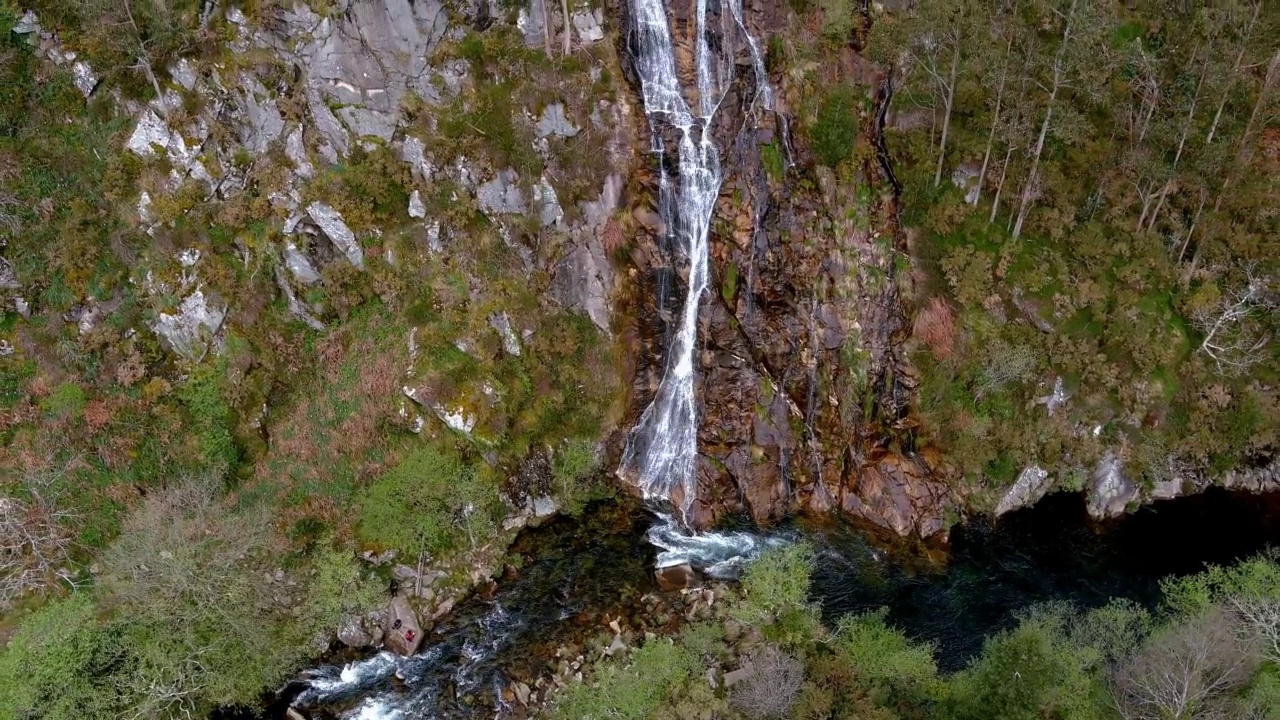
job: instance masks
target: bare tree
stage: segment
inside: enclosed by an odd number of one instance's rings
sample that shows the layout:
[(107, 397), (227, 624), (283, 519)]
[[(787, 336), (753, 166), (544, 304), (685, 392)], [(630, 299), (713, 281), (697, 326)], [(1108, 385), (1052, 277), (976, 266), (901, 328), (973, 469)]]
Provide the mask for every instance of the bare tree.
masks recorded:
[(787, 717), (795, 703), (804, 682), (804, 667), (802, 661), (771, 645), (751, 651), (742, 661), (741, 669), (746, 672), (746, 676), (731, 688), (730, 700), (735, 707), (753, 718), (765, 719)]
[(59, 473), (29, 473), (23, 482), (25, 498), (0, 497), (0, 609), (6, 608), (25, 594), (41, 591), (59, 580), (74, 584), (74, 577), (67, 567), (74, 544), (72, 529), (76, 515), (58, 506), (54, 489), (61, 477)]
[(1216, 305), (1196, 310), (1192, 318), (1194, 325), (1205, 336), (1198, 350), (1213, 359), (1220, 373), (1230, 375), (1238, 374), (1266, 358), (1265, 349), (1271, 338), (1258, 321), (1259, 316), (1275, 312), (1280, 306), (1276, 291), (1271, 286), (1274, 279), (1257, 273), (1253, 266), (1244, 268), (1245, 281), (1242, 287), (1225, 294)]
[(1242, 641), (1235, 615), (1220, 608), (1214, 608), (1185, 622), (1175, 622), (1163, 632), (1154, 637), (1112, 676), (1111, 691), (1115, 707), (1126, 720), (1177, 720), (1201, 716), (1249, 680), (1259, 659), (1251, 643)]
[(1249, 598), (1234, 598), (1230, 601), (1241, 622), (1241, 627), (1247, 642), (1255, 643), (1260, 653), (1271, 662), (1280, 664), (1280, 597), (1251, 597)]

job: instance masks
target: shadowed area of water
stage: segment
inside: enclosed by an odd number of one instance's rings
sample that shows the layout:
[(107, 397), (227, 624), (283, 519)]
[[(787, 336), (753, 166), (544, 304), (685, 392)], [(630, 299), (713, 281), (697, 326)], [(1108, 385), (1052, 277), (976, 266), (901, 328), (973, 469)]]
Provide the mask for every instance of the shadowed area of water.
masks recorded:
[[(1215, 490), (1202, 495), (1161, 502), (1114, 522), (1091, 522), (1079, 495), (1056, 494), (996, 522), (978, 520), (954, 528), (946, 554), (934, 547), (934, 559), (909, 548), (885, 549), (884, 539), (848, 523), (800, 521), (772, 539), (804, 537), (819, 550), (812, 595), (822, 603), (826, 619), (886, 606), (890, 622), (935, 645), (938, 664), (945, 671), (957, 670), (980, 651), (984, 637), (1015, 624), (1018, 611), (1048, 600), (1067, 600), (1092, 608), (1119, 596), (1150, 604), (1158, 601), (1160, 578), (1197, 572), (1210, 563), (1227, 564), (1280, 542), (1280, 493), (1261, 496)], [(598, 628), (612, 616), (632, 617), (641, 594), (653, 590), (654, 549), (644, 537), (653, 518), (635, 505), (605, 503), (577, 519), (563, 518), (521, 535), (512, 553), (525, 559), (521, 571), (501, 580), (494, 592), (472, 596), (429, 634), (420, 654), (410, 659), (371, 654), (348, 664), (323, 665), (306, 672), (259, 716), (279, 718), (290, 701), (301, 700), (309, 717), (381, 720), (493, 716), (508, 677), (533, 677), (557, 646), (584, 628)]]
[(1280, 542), (1280, 494), (1257, 495), (1213, 489), (1201, 495), (1156, 503), (1122, 519), (1097, 524), (1089, 520), (1081, 494), (1059, 494), (1046, 497), (1035, 506), (1006, 515), (997, 522), (982, 519), (954, 528), (945, 565), (911, 562), (908, 557), (892, 556), (870, 543), (865, 532), (843, 524), (807, 529), (820, 554), (812, 588), (829, 621), (848, 613), (888, 606), (888, 620), (914, 637), (935, 644), (938, 663), (943, 670), (957, 670), (980, 651), (984, 637), (1015, 624), (1017, 612), (1042, 601), (1067, 600), (1086, 608), (1104, 605), (1112, 598), (1126, 598), (1150, 605), (1158, 601), (1160, 578), (1198, 572), (1207, 564), (1228, 564)]

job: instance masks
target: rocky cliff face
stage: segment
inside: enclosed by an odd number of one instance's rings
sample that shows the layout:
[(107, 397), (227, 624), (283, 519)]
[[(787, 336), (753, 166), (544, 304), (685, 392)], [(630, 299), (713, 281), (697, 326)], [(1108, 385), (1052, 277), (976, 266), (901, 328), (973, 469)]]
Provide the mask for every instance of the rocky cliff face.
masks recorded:
[[(946, 486), (936, 479), (937, 459), (915, 451), (901, 435), (913, 384), (902, 354), (910, 279), (892, 184), (877, 164), (873, 150), (877, 131), (873, 106), (846, 120), (858, 124), (859, 159), (850, 178), (816, 165), (805, 137), (795, 126), (813, 124), (814, 86), (822, 74), (856, 72), (870, 95), (880, 79), (857, 68), (833, 67), (818, 73), (782, 67), (783, 45), (797, 38), (797, 18), (782, 4), (764, 1), (745, 4), (745, 20), (753, 36), (771, 39), (767, 71), (774, 98), (759, 90), (749, 47), (734, 48), (737, 80), (724, 99), (714, 134), (724, 156), (725, 176), (710, 235), (713, 291), (704, 298), (700, 314), (698, 499), (691, 512), (691, 523), (706, 527), (728, 514), (743, 511), (763, 522), (796, 510), (843, 511), (905, 534), (931, 535), (944, 529), (943, 516), (950, 502)], [(643, 346), (636, 388), (639, 398), (652, 393), (661, 375), (667, 325), (682, 295), (670, 289), (683, 282), (662, 239), (665, 231), (652, 208), (635, 208), (632, 225), (640, 232), (630, 259), (643, 276), (638, 285), (658, 290), (640, 302)], [(691, 72), (690, 9), (677, 5), (669, 9), (683, 72)]]

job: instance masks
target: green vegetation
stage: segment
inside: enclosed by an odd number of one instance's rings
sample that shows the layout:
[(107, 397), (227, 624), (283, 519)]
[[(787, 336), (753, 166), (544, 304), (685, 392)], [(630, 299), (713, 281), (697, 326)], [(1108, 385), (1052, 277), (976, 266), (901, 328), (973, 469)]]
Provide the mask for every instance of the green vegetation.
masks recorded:
[[(621, 412), (615, 353), (591, 322), (546, 301), (563, 229), (515, 219), (499, 228), (455, 182), (423, 183), (391, 147), (360, 142), (336, 165), (317, 162), (315, 177), (298, 182), (282, 148), (235, 152), (235, 121), (201, 111), (208, 98), (176, 88), (166, 68), (177, 58), (255, 75), (272, 93), (290, 128), (307, 104), (276, 58), (255, 48), (233, 55), (221, 9), (201, 24), (201, 3), (181, 0), (37, 0), (29, 5), (64, 47), (92, 63), (102, 83), (86, 103), (69, 70), (41, 58), (12, 28), (27, 7), (0, 0), (0, 236), (7, 285), (0, 289), (4, 351), (0, 363), (0, 534), (22, 540), (0, 569), (0, 613), (12, 638), (0, 657), (0, 718), (201, 717), (216, 707), (252, 702), (301, 664), (344, 619), (382, 606), (392, 579), (359, 559), (362, 550), (396, 550), (404, 562), (431, 561), (438, 601), (500, 565), (515, 533), (501, 523), (543, 495), (571, 513), (612, 490), (600, 477), (596, 445)], [(452, 113), (408, 99), (417, 134), (431, 141), (432, 161), (451, 166), (464, 157), (477, 177), (512, 165), (527, 185), (546, 173), (570, 214), (579, 199), (597, 196), (609, 168), (603, 146), (613, 129), (593, 126), (587, 115), (615, 77), (599, 58), (551, 58), (528, 48), (513, 27), (442, 44), (440, 62), (457, 56), (474, 64)], [(212, 196), (194, 180), (171, 188), (169, 157), (138, 158), (122, 147), (135, 122), (120, 102), (149, 99), (170, 87), (184, 99), (167, 120), (184, 128), (199, 115), (212, 135), (202, 160), (210, 173), (243, 172), (243, 189)], [(323, 200), (338, 210), (366, 248), (365, 269), (359, 272), (319, 238), (291, 237), (319, 270), (318, 282), (294, 285), (298, 301), (327, 326), (319, 331), (298, 320), (277, 283), (284, 271), (281, 196), (294, 187), (302, 204)], [(227, 321), (198, 362), (176, 356), (150, 328), (197, 288), (228, 305)], [(580, 132), (572, 140), (550, 138), (546, 155), (535, 152), (527, 108), (534, 112), (560, 101)], [(415, 189), (440, 225), (449, 252), (427, 252), (426, 226), (405, 213)], [(435, 413), (436, 404), (477, 419), (471, 433), (451, 430)], [(253, 21), (275, 22), (278, 2), (257, 2), (243, 8)], [(153, 233), (137, 224), (141, 190), (152, 197)], [(495, 324), (507, 319), (521, 350), (513, 353)], [(174, 258), (190, 248), (200, 258), (189, 268)], [(213, 158), (214, 143), (232, 148), (231, 157)], [(404, 395), (406, 385), (422, 391), (416, 403)]]
[(819, 162), (829, 167), (835, 167), (852, 155), (856, 139), (859, 133), (859, 123), (857, 113), (857, 96), (851, 86), (840, 85), (828, 90), (821, 100), (813, 127), (809, 131), (813, 150)]
[[(1089, 467), (1106, 452), (1116, 452), (1128, 475), (1146, 486), (1180, 477), (1217, 476), (1246, 462), (1274, 457), (1279, 441), (1274, 299), (1278, 274), (1269, 207), (1278, 167), (1266, 119), (1276, 103), (1280, 58), (1261, 38), (1275, 36), (1277, 19), (1258, 3), (1130, 8), (1104, 3), (972, 4), (934, 0), (876, 14), (866, 40), (869, 57), (904, 70), (892, 103), (902, 127), (888, 139), (904, 189), (904, 223), (921, 231), (915, 246), (923, 273), (915, 331), (924, 440), (942, 447), (970, 486), (993, 500), (1027, 463), (1036, 462), (1059, 478)], [(1059, 380), (1070, 401), (1050, 417), (1041, 406)]]
[[(884, 611), (840, 618), (831, 630), (815, 622), (805, 632), (780, 639), (779, 624), (812, 610), (799, 588), (807, 588), (811, 555), (803, 547), (772, 550), (746, 571), (741, 595), (716, 602), (725, 606), (708, 618), (684, 624), (675, 639), (652, 637), (628, 659), (603, 660), (591, 679), (555, 696), (552, 716), (567, 718), (749, 719), (844, 720), (849, 718), (943, 720), (1106, 720), (1210, 717), (1269, 718), (1279, 706), (1280, 658), (1275, 642), (1280, 591), (1280, 554), (1264, 554), (1229, 568), (1209, 568), (1203, 574), (1166, 582), (1164, 602), (1152, 613), (1125, 600), (1087, 611), (1059, 603), (1030, 608), (1014, 626), (987, 639), (981, 654), (959, 673), (939, 675), (931, 646), (915, 642), (886, 623)], [(735, 675), (733, 686), (710, 688), (704, 677), (727, 678)]]

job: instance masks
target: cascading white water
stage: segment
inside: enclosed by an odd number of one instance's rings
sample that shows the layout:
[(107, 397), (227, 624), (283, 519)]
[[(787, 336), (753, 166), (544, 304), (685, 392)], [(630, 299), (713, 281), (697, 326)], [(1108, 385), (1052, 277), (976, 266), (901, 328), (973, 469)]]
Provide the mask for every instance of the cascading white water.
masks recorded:
[[(636, 37), (635, 65), (661, 174), (659, 205), (671, 245), (687, 264), (687, 294), (667, 351), (665, 372), (656, 394), (630, 434), (622, 463), (622, 474), (632, 473), (645, 499), (657, 501), (673, 512), (659, 515), (662, 522), (649, 533), (650, 540), (664, 550), (658, 557), (659, 568), (691, 561), (713, 572), (732, 573), (744, 559), (755, 555), (758, 543), (752, 536), (739, 533), (696, 536), (687, 531), (689, 511), (696, 499), (697, 415), (694, 360), (700, 300), (708, 285), (708, 238), (712, 216), (722, 181), (721, 158), (712, 138), (713, 122), (733, 78), (732, 43), (722, 36), (713, 53), (708, 22), (708, 0), (697, 0), (694, 54), (697, 108), (696, 114), (684, 96), (678, 73), (672, 32), (662, 0), (632, 0)], [(727, 10), (749, 48), (757, 83), (757, 98), (772, 110), (773, 96), (758, 44), (746, 28), (740, 0), (722, 0), (721, 11)], [(676, 177), (667, 171), (661, 157), (664, 152), (663, 131), (669, 127), (679, 133)]]

